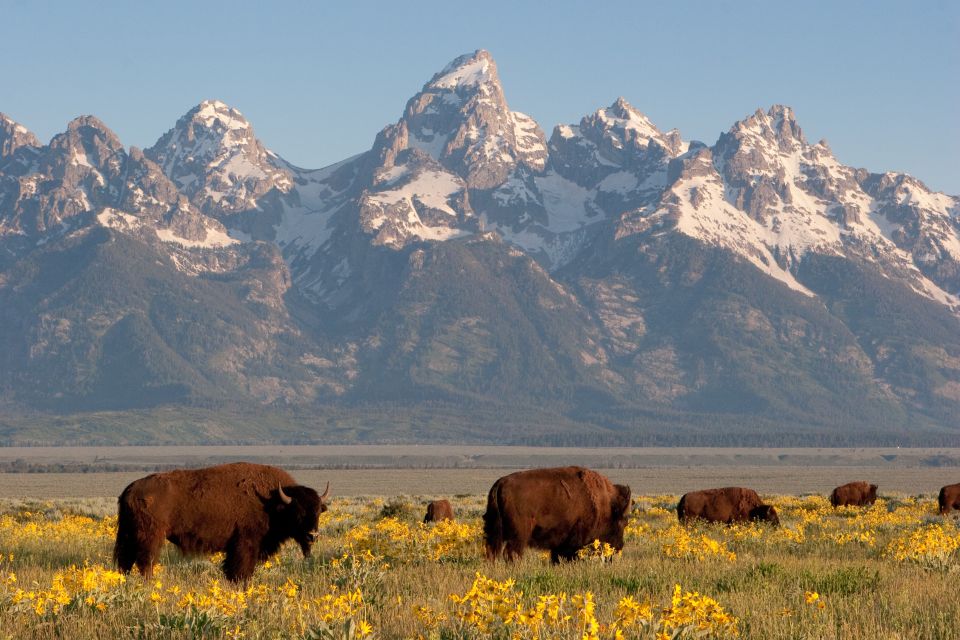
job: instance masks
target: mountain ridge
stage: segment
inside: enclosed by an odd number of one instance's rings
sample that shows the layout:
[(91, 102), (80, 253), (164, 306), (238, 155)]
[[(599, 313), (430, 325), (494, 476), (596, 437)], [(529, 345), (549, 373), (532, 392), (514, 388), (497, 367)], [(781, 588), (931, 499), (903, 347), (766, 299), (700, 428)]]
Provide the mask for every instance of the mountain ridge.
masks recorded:
[[(21, 415), (53, 407), (57, 412), (247, 407), (250, 411), (362, 415), (385, 402), (403, 416), (458, 415), (460, 437), (476, 437), (497, 420), (484, 404), (526, 417), (539, 437), (565, 438), (575, 428), (606, 442), (724, 440), (701, 425), (708, 415), (739, 439), (752, 437), (736, 423), (768, 425), (753, 435), (770, 443), (795, 428), (825, 440), (950, 432), (950, 415), (960, 402), (960, 198), (934, 193), (908, 174), (876, 174), (840, 164), (825, 142), (808, 143), (791, 108), (779, 104), (746, 116), (708, 145), (662, 130), (623, 98), (547, 135), (533, 119), (509, 108), (490, 52), (481, 50), (456, 58), (426, 82), (365, 152), (316, 171), (293, 166), (265, 147), (238, 109), (207, 99), (189, 110), (148, 149), (125, 148), (107, 126), (92, 116), (78, 118), (46, 145), (6, 116), (0, 117), (0, 300), (6, 328), (0, 330), (0, 403)], [(396, 420), (384, 432), (363, 438), (412, 437)], [(67, 255), (81, 262), (54, 278), (47, 264), (68, 264)], [(341, 432), (321, 420), (306, 439)], [(119, 281), (111, 272), (126, 273), (117, 292), (90, 283)], [(873, 301), (858, 300), (856, 291), (872, 291)]]

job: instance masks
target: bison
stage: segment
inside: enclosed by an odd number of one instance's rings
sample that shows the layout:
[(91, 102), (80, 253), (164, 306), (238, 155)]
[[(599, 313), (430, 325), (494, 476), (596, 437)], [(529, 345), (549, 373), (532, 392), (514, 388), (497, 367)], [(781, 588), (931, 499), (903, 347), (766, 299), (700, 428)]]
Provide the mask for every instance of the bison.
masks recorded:
[(755, 490), (738, 487), (727, 487), (690, 492), (683, 495), (678, 503), (677, 512), (680, 522), (686, 524), (695, 519), (700, 519), (710, 522), (728, 523), (754, 521), (765, 521), (779, 527), (779, 517), (774, 507), (763, 503)]
[(513, 473), (497, 480), (489, 491), (486, 511), (483, 518), (487, 559), (494, 560), (503, 552), (507, 560), (519, 558), (527, 546), (549, 550), (552, 563), (575, 558), (578, 550), (597, 539), (621, 550), (624, 544), (623, 535), (631, 503), (631, 491), (628, 486), (612, 484), (605, 476), (585, 468), (571, 467), (537, 469)]
[(118, 526), (113, 556), (120, 570), (127, 574), (135, 564), (145, 578), (150, 578), (159, 550), (167, 539), (185, 554), (225, 552), (222, 570), (231, 582), (246, 581), (252, 574), (256, 565), (274, 554), (287, 539), (295, 539), (306, 558), (317, 535), (318, 518), (327, 508), (329, 485), (321, 496), (311, 488), (298, 485), (288, 473), (276, 467), (241, 462), (193, 470), (177, 470), (149, 475), (133, 482), (124, 489), (118, 500)]
[(871, 505), (877, 500), (877, 485), (861, 481), (856, 482), (851, 482), (837, 487), (833, 490), (830, 496), (830, 502), (833, 507), (844, 506), (862, 506)]
[(454, 520), (453, 510), (449, 501), (445, 500), (437, 500), (429, 503), (426, 512), (423, 523), (434, 522), (438, 522), (442, 520)]
[(947, 485), (941, 488), (938, 498), (939, 512), (943, 515), (947, 515), (951, 509), (960, 510), (960, 483), (957, 484)]

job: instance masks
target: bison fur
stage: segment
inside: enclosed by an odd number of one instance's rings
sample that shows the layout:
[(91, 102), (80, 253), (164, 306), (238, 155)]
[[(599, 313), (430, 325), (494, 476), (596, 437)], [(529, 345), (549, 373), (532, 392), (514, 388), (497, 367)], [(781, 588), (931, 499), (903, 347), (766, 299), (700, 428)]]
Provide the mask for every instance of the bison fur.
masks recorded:
[(442, 520), (454, 520), (454, 516), (452, 506), (448, 500), (435, 500), (428, 504), (425, 516), (423, 522), (425, 523), (434, 522), (438, 522)]
[(943, 486), (938, 494), (938, 504), (940, 514), (947, 515), (951, 509), (960, 511), (960, 483)]
[(679, 522), (686, 524), (697, 519), (712, 522), (728, 523), (754, 521), (768, 522), (776, 526), (780, 524), (778, 515), (773, 505), (764, 504), (755, 490), (738, 487), (727, 487), (690, 492), (683, 495), (678, 503), (677, 510)]
[(286, 540), (293, 539), (298, 543), (304, 556), (308, 556), (316, 536), (319, 514), (325, 511), (329, 488), (321, 495), (311, 488), (298, 485), (288, 473), (276, 467), (241, 462), (193, 470), (177, 470), (149, 475), (133, 482), (125, 488), (118, 500), (118, 526), (113, 556), (120, 570), (127, 574), (135, 565), (144, 577), (149, 577), (164, 541), (170, 541), (185, 555), (225, 552), (222, 570), (232, 582), (245, 581), (251, 576), (257, 564), (272, 556)]
[(489, 491), (484, 521), (486, 552), (488, 559), (493, 560), (502, 554), (508, 561), (520, 558), (527, 547), (549, 550), (552, 563), (574, 559), (578, 551), (597, 539), (619, 550), (623, 548), (623, 535), (631, 504), (631, 491), (628, 486), (612, 484), (606, 477), (585, 467), (569, 467), (537, 469), (513, 473), (497, 480)]
[(864, 506), (871, 505), (877, 500), (877, 485), (861, 481), (848, 483), (837, 487), (833, 490), (830, 496), (830, 502), (833, 507), (844, 506)]

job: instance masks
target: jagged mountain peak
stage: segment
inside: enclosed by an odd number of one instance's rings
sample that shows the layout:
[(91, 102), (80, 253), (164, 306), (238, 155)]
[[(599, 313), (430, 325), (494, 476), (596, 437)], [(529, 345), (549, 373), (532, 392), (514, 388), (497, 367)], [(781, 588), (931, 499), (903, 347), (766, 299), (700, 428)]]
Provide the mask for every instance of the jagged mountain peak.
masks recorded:
[(224, 131), (239, 130), (251, 130), (251, 125), (238, 109), (234, 108), (219, 100), (204, 100), (185, 114), (184, 119), (189, 118), (191, 122), (199, 123), (209, 128), (217, 128), (218, 124)]
[(449, 63), (428, 82), (424, 89), (455, 89), (459, 87), (475, 87), (488, 84), (499, 86), (499, 80), (496, 64), (491, 54), (487, 50), (479, 49), (472, 53), (461, 55)]
[(619, 97), (610, 107), (598, 110), (596, 114), (601, 121), (610, 126), (633, 132), (639, 136), (648, 139), (659, 138), (662, 134), (649, 118), (634, 107), (623, 97)]
[(32, 132), (26, 127), (13, 119), (4, 113), (0, 112), (0, 136), (4, 136), (9, 139), (17, 137), (25, 141), (29, 140), (30, 146), (40, 146), (40, 142)]
[(4, 158), (13, 154), (16, 149), (23, 147), (40, 147), (41, 144), (35, 135), (24, 126), (15, 121), (4, 113), (0, 112), (0, 158)]
[(43, 164), (49, 163), (58, 164), (63, 163), (76, 167), (79, 171), (97, 174), (104, 172), (111, 173), (118, 171), (125, 155), (124, 147), (118, 136), (98, 118), (90, 115), (81, 115), (68, 122), (67, 130), (54, 136), (48, 147), (54, 153), (46, 155)]
[(78, 143), (85, 144), (93, 140), (98, 140), (114, 149), (124, 149), (118, 136), (100, 119), (91, 115), (82, 115), (75, 118), (68, 123), (66, 131), (55, 136), (49, 145), (54, 149), (62, 146), (72, 146)]
[(253, 128), (240, 111), (218, 100), (205, 100), (191, 109), (144, 154), (160, 166), (165, 174), (203, 211), (215, 215), (256, 209), (258, 198), (275, 188), (285, 192), (292, 187), (291, 175), (286, 165), (264, 147), (255, 136)]
[(80, 115), (71, 120), (67, 126), (67, 131), (73, 131), (88, 128), (103, 132), (113, 133), (105, 123), (94, 115)]
[(480, 50), (457, 58), (438, 73), (407, 103), (403, 116), (397, 124), (386, 128), (377, 139), (374, 155), (382, 159), (383, 165), (389, 167), (396, 161), (397, 154), (406, 149), (419, 149), (465, 180), (473, 188), (491, 188), (502, 184), (516, 165), (522, 164), (536, 171), (542, 171), (546, 163), (546, 141), (542, 131), (534, 120), (524, 114), (510, 110), (505, 99), (493, 58), (487, 51)]
[(729, 134), (742, 141), (746, 139), (761, 139), (773, 144), (777, 144), (780, 150), (784, 151), (808, 145), (792, 108), (786, 105), (774, 104), (765, 112), (761, 109), (757, 109), (752, 115), (738, 122), (730, 129)]
[(193, 107), (178, 119), (174, 127), (161, 137), (148, 153), (162, 154), (177, 148), (190, 152), (198, 152), (208, 155), (215, 154), (225, 147), (244, 147), (256, 144), (253, 128), (240, 111), (218, 100), (206, 100)]

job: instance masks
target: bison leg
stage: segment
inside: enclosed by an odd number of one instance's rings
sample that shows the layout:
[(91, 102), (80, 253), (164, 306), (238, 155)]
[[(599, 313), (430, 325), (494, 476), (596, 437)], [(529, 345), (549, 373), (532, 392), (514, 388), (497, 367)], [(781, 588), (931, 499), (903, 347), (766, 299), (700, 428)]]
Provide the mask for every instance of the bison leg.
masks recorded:
[(568, 550), (564, 549), (552, 549), (550, 553), (550, 559), (552, 564), (558, 564), (562, 561), (569, 561), (573, 559), (572, 553), (571, 555)]
[(522, 557), (526, 543), (516, 538), (511, 538), (505, 542), (505, 558), (509, 561), (515, 561)]
[(152, 575), (153, 567), (164, 541), (164, 536), (144, 536), (139, 538), (134, 562), (142, 576), (148, 580)]
[(114, 560), (121, 572), (125, 574), (131, 571), (136, 561), (138, 553), (137, 547), (134, 539), (126, 536), (122, 537), (118, 535), (114, 550)]
[(253, 575), (259, 556), (259, 545), (248, 537), (235, 534), (228, 544), (222, 568), (227, 579), (235, 583), (247, 581)]
[(576, 558), (578, 550), (565, 547), (551, 549), (551, 563), (558, 564), (562, 561), (571, 561)]
[(485, 556), (488, 561), (495, 561), (500, 554), (503, 547), (503, 543), (497, 544), (493, 544), (488, 540), (485, 545)]

